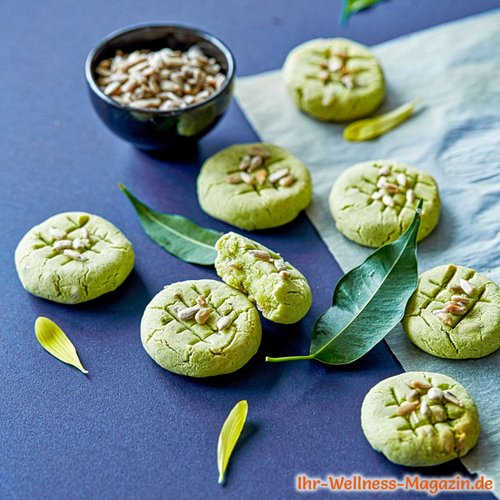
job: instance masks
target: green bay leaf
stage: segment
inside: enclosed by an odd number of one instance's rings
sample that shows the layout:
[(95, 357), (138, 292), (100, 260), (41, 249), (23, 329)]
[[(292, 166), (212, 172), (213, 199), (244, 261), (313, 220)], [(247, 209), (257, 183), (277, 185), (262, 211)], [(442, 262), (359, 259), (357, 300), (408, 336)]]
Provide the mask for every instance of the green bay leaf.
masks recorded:
[(217, 458), (217, 462), (219, 474), (218, 484), (223, 484), (225, 479), (225, 475), (228, 463), (245, 423), (248, 412), (248, 404), (246, 400), (243, 400), (238, 402), (228, 415), (221, 429), (218, 441)]
[(377, 3), (379, 3), (384, 0), (343, 0), (343, 4), (341, 16), (341, 22), (346, 23), (351, 15), (355, 13), (373, 6)]
[(216, 256), (215, 243), (222, 235), (216, 231), (199, 226), (187, 218), (179, 215), (161, 213), (144, 204), (122, 185), (119, 186), (134, 207), (144, 230), (149, 237), (168, 252), (185, 261), (190, 263), (209, 266), (215, 263)]
[(405, 232), (399, 239), (376, 250), (359, 266), (346, 273), (338, 282), (334, 292), (332, 305), (316, 322), (313, 331), (309, 355), (277, 358), (266, 358), (269, 362), (289, 361), (305, 359), (315, 359), (324, 363), (335, 365), (352, 363), (367, 353), (378, 343), (401, 321), (407, 303), (417, 286), (418, 274), (416, 251), (422, 201), (420, 201), (413, 220)]

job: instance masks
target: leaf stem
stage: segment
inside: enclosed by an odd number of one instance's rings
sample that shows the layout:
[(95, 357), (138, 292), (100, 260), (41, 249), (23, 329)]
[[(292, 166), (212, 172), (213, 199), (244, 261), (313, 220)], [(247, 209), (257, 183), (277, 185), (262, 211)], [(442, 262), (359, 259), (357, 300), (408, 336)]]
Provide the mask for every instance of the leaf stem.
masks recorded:
[(289, 361), (306, 360), (310, 360), (315, 358), (314, 354), (297, 356), (277, 357), (277, 358), (266, 356), (265, 361), (268, 362), (285, 362)]

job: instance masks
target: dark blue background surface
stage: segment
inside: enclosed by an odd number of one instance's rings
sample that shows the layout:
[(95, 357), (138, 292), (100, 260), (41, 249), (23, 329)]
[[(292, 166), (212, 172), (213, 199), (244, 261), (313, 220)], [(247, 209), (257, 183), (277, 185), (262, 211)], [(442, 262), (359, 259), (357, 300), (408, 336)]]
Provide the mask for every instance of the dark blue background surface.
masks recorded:
[[(232, 143), (253, 141), (256, 137), (235, 105), (220, 126), (204, 140), (190, 158), (171, 160), (147, 156), (112, 136), (94, 116), (84, 87), (83, 64), (87, 53), (104, 35), (124, 25), (152, 20), (169, 20), (199, 26), (222, 38), (234, 50), (240, 76), (280, 67), (288, 51), (301, 41), (320, 36), (346, 36), (370, 44), (500, 5), (499, 0), (418, 0), (393, 0), (353, 17), (348, 27), (338, 26), (340, 0), (220, 1), (168, 0), (89, 2), (4, 0), (0, 8), (1, 99), (0, 168), (0, 279), (2, 294), (0, 325), (0, 498), (284, 498), (294, 496), (294, 475), (301, 472), (316, 475), (361, 472), (371, 476), (401, 476), (408, 471), (372, 451), (361, 432), (359, 413), (363, 396), (378, 380), (403, 371), (383, 342), (356, 364), (337, 369), (311, 362), (265, 365), (263, 356), (305, 353), (314, 319), (328, 306), (340, 270), (304, 215), (287, 227), (253, 235), (285, 256), (304, 272), (313, 287), (314, 303), (310, 314), (297, 326), (278, 327), (265, 322), (265, 336), (259, 353), (240, 373), (202, 382), (169, 374), (151, 361), (140, 345), (139, 322), (145, 305), (165, 284), (177, 280), (213, 277), (215, 272), (177, 261), (146, 237), (116, 183), (121, 182), (156, 209), (184, 214), (201, 224), (225, 231), (229, 227), (202, 214), (195, 197), (195, 180), (201, 160)], [(15, 246), (26, 230), (53, 214), (70, 210), (88, 210), (111, 220), (132, 240), (137, 254), (136, 270), (123, 287), (109, 296), (80, 306), (62, 306), (28, 296), (17, 280), (13, 260)], [(231, 407), (242, 398), (249, 399), (249, 421), (232, 461), (226, 488), (217, 484), (216, 453), (218, 431)], [(37, 315), (48, 315), (70, 334), (90, 375), (86, 376), (50, 357), (38, 344), (32, 329)], [(424, 472), (435, 475), (465, 472), (459, 461)]]

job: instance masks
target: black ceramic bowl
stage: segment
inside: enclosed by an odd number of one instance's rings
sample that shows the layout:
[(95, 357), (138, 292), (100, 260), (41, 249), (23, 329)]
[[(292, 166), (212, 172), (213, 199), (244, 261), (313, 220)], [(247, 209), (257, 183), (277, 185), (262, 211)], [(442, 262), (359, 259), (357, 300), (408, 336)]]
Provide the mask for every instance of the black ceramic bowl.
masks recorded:
[[(89, 92), (94, 109), (109, 129), (123, 139), (132, 143), (138, 148), (152, 150), (177, 149), (191, 145), (211, 130), (227, 110), (232, 96), (235, 67), (234, 58), (226, 45), (215, 37), (200, 30), (184, 26), (154, 23), (132, 26), (115, 32), (106, 37), (87, 57), (85, 71)], [(167, 111), (135, 109), (121, 104), (104, 94), (97, 84), (95, 77), (95, 68), (101, 60), (114, 56), (117, 49), (129, 52), (139, 49), (159, 50), (166, 47), (176, 50), (185, 50), (196, 44), (207, 56), (215, 58), (226, 78), (222, 86), (205, 101), (184, 108)]]

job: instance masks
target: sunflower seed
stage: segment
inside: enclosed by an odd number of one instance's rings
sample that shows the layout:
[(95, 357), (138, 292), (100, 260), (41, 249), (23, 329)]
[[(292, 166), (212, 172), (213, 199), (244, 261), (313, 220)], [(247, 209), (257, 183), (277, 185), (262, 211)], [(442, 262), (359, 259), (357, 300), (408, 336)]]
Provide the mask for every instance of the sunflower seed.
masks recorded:
[(417, 380), (415, 380), (410, 382), (410, 387), (417, 389), (427, 390), (431, 388), (433, 386), (432, 385), (426, 382), (424, 382)]
[(249, 172), (251, 172), (258, 169), (262, 164), (262, 158), (259, 156), (252, 156), (250, 162), (248, 169)]
[(460, 285), (462, 289), (465, 293), (466, 294), (470, 296), (475, 292), (476, 288), (468, 281), (462, 278), (460, 280)]
[(202, 295), (199, 295), (196, 300), (197, 304), (201, 307), (206, 307), (207, 305), (206, 297)]
[(341, 77), (341, 83), (343, 84), (346, 89), (350, 90), (354, 88), (354, 79), (352, 75), (346, 75)]
[(85, 246), (83, 242), (80, 238), (75, 238), (72, 243), (72, 245), (73, 249), (77, 250), (81, 250), (85, 249)]
[(399, 192), (399, 188), (398, 186), (394, 184), (389, 182), (385, 182), (382, 186), (383, 189), (389, 193), (393, 194)]
[(420, 395), (420, 394), (417, 390), (413, 389), (407, 395), (406, 400), (412, 402), (410, 401), (415, 401), (419, 399)]
[(59, 241), (55, 241), (52, 246), (55, 250), (60, 251), (65, 250), (63, 249), (71, 248), (72, 246), (72, 242), (69, 240), (57, 240)]
[(130, 103), (130, 106), (134, 108), (157, 108), (161, 105), (161, 100), (158, 98), (152, 98), (150, 99), (139, 99)]
[(462, 315), (466, 313), (467, 312), (467, 308), (463, 305), (452, 301), (453, 302), (449, 302), (445, 303), (444, 311), (450, 313), (457, 315)]
[(382, 188), (383, 186), (387, 181), (387, 177), (385, 176), (380, 176), (377, 182), (377, 186), (378, 188)]
[(390, 174), (390, 169), (387, 165), (380, 167), (378, 171), (378, 175), (381, 176), (386, 176)]
[(178, 318), (183, 321), (191, 320), (195, 318), (196, 313), (200, 310), (200, 309), (199, 305), (188, 308), (182, 309), (178, 312)]
[(469, 298), (464, 295), (452, 295), (451, 299), (452, 301), (466, 305), (469, 304), (470, 300)]
[(267, 171), (264, 169), (260, 169), (255, 173), (255, 177), (258, 185), (261, 186), (265, 184), (267, 177)]
[(425, 400), (422, 400), (421, 402), (420, 409), (421, 415), (425, 418), (430, 419), (432, 415), (432, 413), (428, 404)]
[(396, 412), (396, 415), (400, 416), (404, 416), (408, 415), (412, 412), (415, 411), (419, 404), (419, 402), (418, 401), (412, 402), (404, 401), (401, 406), (399, 406)]
[(408, 203), (413, 203), (415, 199), (415, 194), (413, 190), (414, 189), (408, 189), (406, 192), (406, 199)]
[(242, 178), (240, 174), (231, 174), (226, 177), (226, 182), (230, 184), (239, 184), (244, 181), (242, 179)]
[(456, 293), (462, 293), (463, 291), (460, 285), (461, 284), (454, 283), (456, 284), (450, 284), (448, 288), (451, 292)]
[(459, 407), (463, 407), (463, 403), (459, 400), (458, 399), (455, 395), (448, 391), (445, 391), (443, 396), (446, 401)]
[(327, 63), (327, 67), (330, 72), (336, 72), (342, 69), (343, 65), (343, 62), (337, 58), (333, 59), (329, 59)]
[(219, 330), (224, 330), (230, 327), (233, 322), (233, 320), (232, 315), (227, 315), (218, 319), (217, 324), (218, 331)]
[(212, 311), (208, 308), (202, 307), (195, 315), (195, 321), (199, 324), (204, 324), (209, 319), (211, 312)]
[(272, 155), (266, 149), (258, 145), (255, 145), (249, 148), (249, 154), (253, 156), (259, 156), (263, 159), (267, 159)]
[(382, 198), (382, 200), (383, 204), (389, 207), (394, 207), (395, 203), (393, 199), (390, 195), (384, 195)]
[(278, 271), (283, 271), (287, 269), (287, 266), (284, 260), (282, 259), (270, 259), (272, 260), (275, 267)]
[(65, 231), (52, 227), (49, 230), (49, 235), (57, 240), (61, 240), (66, 238), (67, 234)]
[(453, 326), (453, 321), (449, 314), (443, 310), (440, 310), (434, 313), (434, 310), (433, 312), (440, 321), (445, 324), (449, 326)]
[(443, 422), (447, 420), (447, 416), (446, 413), (442, 407), (438, 405), (434, 405), (431, 407), (431, 411), (434, 418), (437, 422)]
[(120, 91), (121, 83), (118, 81), (113, 81), (106, 86), (103, 91), (106, 95), (110, 96), (121, 93), (118, 91)]
[(239, 169), (242, 170), (247, 170), (250, 165), (251, 160), (251, 156), (249, 155), (244, 155), (239, 165)]
[(327, 70), (323, 70), (318, 73), (318, 78), (325, 83), (329, 81), (330, 77), (330, 72)]
[(377, 200), (381, 199), (384, 195), (383, 191), (376, 191), (371, 195), (371, 199), (376, 200)]
[(427, 395), (429, 400), (432, 401), (438, 402), (442, 401), (443, 397), (443, 391), (436, 387), (431, 387), (428, 391)]
[(279, 185), (283, 187), (288, 187), (295, 183), (296, 179), (293, 175), (288, 175), (286, 176), (281, 178), (278, 182)]
[(62, 254), (74, 260), (82, 261), (86, 260), (86, 257), (85, 257), (81, 254), (80, 253), (70, 249), (64, 249)]
[(286, 270), (283, 270), (279, 271), (279, 276), (283, 279), (288, 279), (290, 276), (290, 272)]
[(396, 177), (397, 182), (400, 186), (405, 187), (406, 187), (407, 183), (407, 178), (405, 174), (403, 173), (398, 173)]
[(284, 168), (273, 172), (269, 175), (269, 181), (274, 184), (274, 183), (278, 182), (281, 178), (285, 177), (289, 174), (289, 170), (288, 168)]
[(240, 175), (243, 182), (249, 185), (255, 185), (255, 178), (250, 174), (244, 171), (240, 173)]
[(269, 253), (267, 251), (263, 250), (249, 250), (247, 253), (253, 257), (260, 260), (269, 261), (271, 257)]

